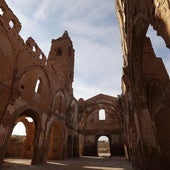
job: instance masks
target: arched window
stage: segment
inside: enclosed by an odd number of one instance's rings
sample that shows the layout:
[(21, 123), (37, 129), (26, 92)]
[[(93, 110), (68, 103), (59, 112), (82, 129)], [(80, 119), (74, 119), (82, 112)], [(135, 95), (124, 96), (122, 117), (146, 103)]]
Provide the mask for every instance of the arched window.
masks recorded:
[(100, 109), (99, 112), (99, 120), (106, 120), (106, 114), (104, 109)]
[(62, 50), (60, 49), (58, 49), (56, 53), (57, 56), (62, 56)]
[(40, 93), (41, 87), (41, 81), (42, 80), (38, 79), (35, 86), (35, 91), (36, 93)]

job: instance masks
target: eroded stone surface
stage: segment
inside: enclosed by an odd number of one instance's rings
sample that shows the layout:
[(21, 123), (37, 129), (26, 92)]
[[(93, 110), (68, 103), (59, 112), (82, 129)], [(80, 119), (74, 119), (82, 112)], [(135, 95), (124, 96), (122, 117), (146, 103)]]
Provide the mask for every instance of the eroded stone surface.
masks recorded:
[[(97, 155), (97, 142), (100, 136), (105, 136), (109, 138), (111, 155), (125, 155), (132, 163), (134, 169), (141, 170), (166, 170), (170, 168), (170, 128), (169, 124), (170, 120), (170, 84), (169, 77), (161, 58), (157, 58), (152, 47), (151, 40), (145, 36), (149, 25), (151, 25), (164, 40), (167, 47), (170, 47), (170, 24), (169, 20), (170, 14), (170, 5), (169, 0), (116, 0), (116, 6), (122, 39), (122, 45), (123, 57), (122, 94), (116, 97), (99, 94), (87, 100), (80, 99), (78, 102), (74, 97), (72, 85), (74, 77), (74, 51), (72, 42), (66, 30), (61, 37), (52, 41), (51, 47), (48, 60), (37, 44), (30, 36), (25, 43), (19, 34), (21, 27), (20, 22), (7, 5), (4, 0), (0, 0), (0, 66), (0, 165), (2, 165), (5, 156), (18, 156), (31, 159), (32, 164), (44, 163), (51, 159), (56, 160), (77, 157), (83, 155)], [(22, 122), (25, 125), (27, 134), (23, 141), (10, 139), (13, 129), (18, 122)], [(100, 120), (99, 113), (102, 108), (105, 112), (105, 120)], [(31, 117), (33, 121), (31, 124), (26, 117)]]

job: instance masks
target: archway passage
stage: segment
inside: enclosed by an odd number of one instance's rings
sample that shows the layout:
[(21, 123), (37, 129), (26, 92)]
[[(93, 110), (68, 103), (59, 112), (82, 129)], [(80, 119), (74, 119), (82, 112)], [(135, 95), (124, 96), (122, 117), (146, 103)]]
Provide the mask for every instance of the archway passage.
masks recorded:
[(31, 162), (33, 155), (34, 144), (35, 130), (35, 124), (34, 120), (30, 117), (22, 115), (16, 121), (16, 123), (14, 127), (13, 128), (11, 136), (9, 140), (8, 145), (6, 151), (5, 157), (5, 162), (11, 163), (13, 164), (17, 162), (18, 163), (25, 161), (24, 159), (28, 159), (26, 161), (27, 164), (31, 164)]
[(108, 137), (106, 136), (101, 136), (98, 138), (97, 145), (97, 152), (99, 157), (107, 157), (111, 156), (110, 149), (110, 141)]

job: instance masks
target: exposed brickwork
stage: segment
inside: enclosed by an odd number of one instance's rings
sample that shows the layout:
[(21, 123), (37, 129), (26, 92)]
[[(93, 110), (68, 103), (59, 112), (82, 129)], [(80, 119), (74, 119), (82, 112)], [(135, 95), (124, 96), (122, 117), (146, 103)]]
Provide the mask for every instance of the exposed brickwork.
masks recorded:
[(123, 89), (122, 93), (121, 102), (123, 113), (124, 144), (126, 143), (128, 155), (135, 169), (146, 170), (155, 170), (170, 169), (170, 142), (169, 127), (167, 123), (170, 117), (170, 106), (169, 108), (170, 100), (168, 100), (170, 83), (168, 73), (167, 73), (161, 58), (157, 58), (151, 44), (150, 39), (146, 37), (146, 33), (150, 24), (156, 30), (158, 35), (162, 36), (165, 42), (167, 47), (170, 47), (170, 26), (169, 22), (170, 6), (169, 0), (148, 0), (150, 1), (142, 0), (117, 0), (116, 2), (118, 18), (121, 32), (124, 63), (123, 69), (122, 84)]
[[(32, 164), (44, 163), (49, 159), (61, 159), (70, 158), (82, 155), (97, 155), (97, 144), (99, 137), (105, 135), (109, 139), (111, 155), (125, 155), (132, 163), (134, 169), (141, 170), (166, 170), (170, 168), (170, 130), (169, 126), (170, 116), (170, 84), (169, 77), (161, 58), (157, 58), (152, 47), (151, 40), (145, 36), (149, 25), (151, 25), (164, 40), (167, 47), (170, 47), (170, 7), (169, 0), (116, 0), (116, 6), (122, 40), (123, 61), (122, 93), (118, 98), (101, 94), (86, 100), (81, 99), (78, 101), (74, 98), (72, 85), (74, 77), (74, 51), (72, 42), (66, 30), (61, 37), (52, 41), (48, 60), (37, 44), (30, 36), (26, 42), (19, 35), (21, 28), (20, 22), (7, 5), (4, 0), (0, 0), (0, 65), (0, 165), (2, 165), (5, 155), (10, 156), (19, 156), (32, 159)], [(27, 134), (24, 141), (18, 140), (12, 140), (11, 136), (13, 129), (18, 122), (22, 122), (25, 125)], [(99, 110), (105, 109), (105, 120), (99, 120)], [(34, 121), (32, 123), (27, 120), (27, 117), (31, 117)]]

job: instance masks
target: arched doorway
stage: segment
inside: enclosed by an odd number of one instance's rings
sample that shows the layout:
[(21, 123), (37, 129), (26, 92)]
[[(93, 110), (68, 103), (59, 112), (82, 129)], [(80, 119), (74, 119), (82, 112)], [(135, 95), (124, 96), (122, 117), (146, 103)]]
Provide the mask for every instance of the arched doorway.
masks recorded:
[(99, 157), (107, 157), (111, 156), (110, 149), (110, 141), (108, 137), (106, 136), (100, 136), (97, 141), (97, 153)]
[[(14, 127), (10, 138), (8, 144), (5, 156), (6, 157), (6, 161), (10, 161), (15, 162), (16, 160), (22, 163), (23, 162), (25, 162), (27, 164), (31, 164), (31, 160), (33, 155), (33, 146), (35, 131), (35, 124), (32, 118), (30, 117), (25, 116), (21, 116), (16, 120), (16, 124)], [(21, 159), (29, 159), (26, 161)]]
[[(41, 146), (39, 143), (41, 132), (39, 131), (41, 126), (41, 120), (38, 113), (29, 109), (20, 112), (16, 112), (13, 117), (9, 123), (9, 127), (7, 136), (3, 148), (4, 146), (4, 152), (2, 153), (3, 157), (3, 160), (5, 157), (4, 163), (7, 164), (25, 164), (27, 165), (32, 164), (36, 164), (40, 162), (40, 157), (41, 153), (40, 152), (42, 151)], [(16, 129), (19, 128), (19, 130)]]

